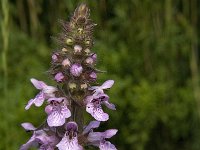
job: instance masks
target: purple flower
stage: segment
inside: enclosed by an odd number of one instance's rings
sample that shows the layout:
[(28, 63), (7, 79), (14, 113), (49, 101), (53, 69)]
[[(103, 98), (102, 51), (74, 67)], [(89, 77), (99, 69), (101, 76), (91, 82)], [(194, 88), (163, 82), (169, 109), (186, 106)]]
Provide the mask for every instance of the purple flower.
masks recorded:
[(58, 143), (58, 139), (54, 134), (50, 135), (46, 135), (48, 134), (43, 130), (38, 130), (30, 123), (22, 123), (22, 127), (26, 130), (29, 131), (33, 131), (33, 135), (32, 136), (27, 143), (23, 144), (20, 148), (20, 150), (27, 150), (31, 147), (38, 147), (42, 150), (53, 150), (55, 149), (55, 145)]
[(36, 95), (37, 96), (33, 99), (29, 100), (28, 104), (26, 105), (25, 109), (28, 110), (31, 106), (33, 104), (38, 107), (40, 107), (43, 103), (45, 99), (49, 99), (50, 98), (55, 97), (54, 91), (55, 92), (57, 91), (57, 87), (56, 89), (55, 87), (46, 85), (43, 81), (39, 81), (35, 79), (32, 78), (31, 81), (34, 86), (41, 91)]
[(114, 82), (114, 80), (108, 80), (106, 81), (100, 86), (93, 86), (89, 88), (89, 90), (93, 90), (95, 95), (101, 94), (105, 92), (102, 90), (110, 88), (113, 86)]
[(61, 82), (64, 78), (64, 76), (62, 72), (60, 72), (55, 75), (55, 79), (57, 82)]
[(115, 105), (111, 103), (109, 103), (108, 99), (109, 99), (108, 95), (104, 94), (100, 94), (96, 95), (94, 94), (91, 96), (87, 96), (85, 100), (86, 104), (86, 111), (92, 115), (96, 120), (101, 121), (107, 121), (109, 119), (109, 115), (108, 114), (103, 112), (101, 105), (101, 104), (105, 104), (109, 109), (115, 110)]
[(83, 69), (81, 65), (79, 64), (73, 64), (70, 69), (70, 73), (74, 76), (76, 77), (80, 76), (81, 72), (82, 74)]
[(83, 147), (80, 145), (79, 145), (77, 137), (78, 127), (76, 123), (74, 122), (68, 122), (66, 125), (66, 132), (64, 136), (60, 142), (55, 146), (57, 146), (59, 150), (83, 150)]
[(71, 112), (70, 111), (67, 107), (67, 102), (66, 98), (62, 97), (58, 98), (52, 98), (48, 99), (48, 101), (50, 104), (46, 106), (45, 111), (48, 115), (47, 120), (48, 125), (51, 127), (61, 126), (65, 123), (65, 119), (70, 117), (71, 116)]
[(106, 132), (94, 132), (92, 131), (89, 133), (87, 138), (91, 145), (97, 146), (101, 149), (99, 150), (116, 150), (115, 146), (109, 142), (104, 139), (106, 139), (110, 138), (116, 134), (118, 130), (116, 129), (110, 129), (108, 130), (104, 131)]

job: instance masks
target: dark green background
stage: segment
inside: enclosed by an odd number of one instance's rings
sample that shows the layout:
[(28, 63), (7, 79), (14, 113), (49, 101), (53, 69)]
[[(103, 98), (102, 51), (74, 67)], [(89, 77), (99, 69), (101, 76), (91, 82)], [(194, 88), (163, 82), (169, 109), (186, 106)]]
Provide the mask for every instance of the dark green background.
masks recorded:
[[(95, 44), (93, 49), (98, 55), (98, 69), (107, 70), (107, 73), (99, 75), (99, 81), (104, 81), (107, 79), (115, 79), (115, 84), (109, 92), (111, 102), (115, 103), (117, 107), (117, 111), (104, 110), (110, 112), (110, 120), (102, 125), (102, 130), (109, 128), (115, 128), (119, 129), (117, 136), (113, 137), (111, 141), (117, 146), (119, 150), (200, 150), (200, 121), (199, 123), (200, 113), (199, 60), (199, 36), (200, 2), (197, 0), (87, 0), (86, 2), (91, 9), (91, 17), (98, 25), (95, 31)], [(0, 8), (0, 49), (1, 53), (0, 62), (1, 66), (0, 71), (0, 150), (17, 150), (21, 144), (26, 142), (30, 136), (20, 127), (20, 123), (27, 121), (31, 122), (37, 126), (43, 121), (46, 115), (43, 108), (37, 108), (33, 107), (29, 110), (25, 112), (24, 107), (30, 98), (34, 97), (37, 91), (28, 80), (33, 77), (54, 84), (45, 73), (50, 66), (51, 52), (56, 48), (56, 44), (51, 40), (50, 36), (56, 36), (61, 30), (59, 23), (59, 19), (68, 20), (70, 15), (76, 7), (82, 1), (74, 0), (11, 0), (1, 0)], [(92, 119), (87, 113), (88, 119)]]

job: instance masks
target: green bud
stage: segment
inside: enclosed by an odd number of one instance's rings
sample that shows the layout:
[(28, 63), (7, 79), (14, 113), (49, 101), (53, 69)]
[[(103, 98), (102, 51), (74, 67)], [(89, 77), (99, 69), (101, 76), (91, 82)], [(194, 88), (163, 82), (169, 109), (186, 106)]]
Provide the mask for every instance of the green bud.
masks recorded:
[(78, 28), (78, 32), (79, 34), (83, 34), (84, 31), (83, 28)]
[(65, 52), (69, 51), (65, 48), (62, 48), (63, 53), (64, 52)]
[(74, 82), (70, 83), (69, 82), (68, 86), (70, 90), (76, 89), (77, 87), (76, 83), (72, 83)]
[(85, 55), (89, 55), (90, 51), (91, 50), (87, 48), (88, 49), (86, 49), (83, 51), (87, 54)]
[(86, 40), (85, 43), (86, 46), (89, 46), (91, 44), (90, 40)]
[(65, 41), (66, 44), (68, 45), (72, 45), (73, 44), (73, 40), (71, 38), (67, 38)]

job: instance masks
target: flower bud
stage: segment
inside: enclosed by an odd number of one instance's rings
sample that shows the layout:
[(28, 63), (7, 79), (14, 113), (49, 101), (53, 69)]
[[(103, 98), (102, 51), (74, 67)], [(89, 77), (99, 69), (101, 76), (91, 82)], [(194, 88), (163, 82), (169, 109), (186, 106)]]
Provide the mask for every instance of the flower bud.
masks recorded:
[(86, 87), (88, 87), (86, 83), (84, 83), (80, 85), (80, 88), (84, 90), (88, 88)]
[(73, 44), (73, 40), (71, 38), (67, 38), (65, 41), (66, 44), (68, 45), (72, 45)]
[(67, 52), (68, 50), (66, 48), (62, 48), (62, 52)]
[(61, 82), (64, 78), (64, 76), (62, 72), (60, 72), (55, 75), (55, 79), (57, 82)]
[(92, 55), (91, 53), (91, 57), (95, 63), (96, 59), (97, 61), (97, 54), (93, 53)]
[(71, 122), (73, 121), (69, 122), (68, 123), (64, 125), (65, 129), (69, 132), (71, 131), (76, 132), (78, 131), (78, 127), (76, 123), (77, 122)]
[(91, 45), (91, 41), (90, 40), (86, 40), (85, 43), (86, 46), (90, 46)]
[(77, 87), (76, 83), (72, 82), (71, 81), (68, 85), (69, 89), (72, 90), (76, 89)]
[(62, 65), (65, 67), (67, 67), (71, 65), (71, 63), (69, 59), (67, 59), (69, 58), (65, 59), (62, 61)]
[(83, 69), (81, 65), (79, 64), (73, 64), (70, 69), (70, 73), (74, 76), (76, 77), (80, 76), (81, 72), (82, 74)]
[(79, 45), (75, 45), (74, 48), (74, 52), (75, 54), (80, 53), (81, 53), (82, 49), (83, 48)]
[(85, 55), (89, 55), (90, 51), (91, 50), (87, 48), (88, 49), (86, 49), (83, 51), (87, 54)]
[(84, 32), (83, 28), (78, 28), (78, 32), (79, 34), (83, 34)]
[(52, 56), (52, 61), (54, 62), (58, 61), (58, 53), (54, 53)]
[(97, 76), (95, 72), (91, 72), (89, 76), (92, 80), (96, 80)]
[(94, 62), (92, 58), (93, 57), (90, 57), (86, 58), (85, 62), (88, 64), (92, 65)]

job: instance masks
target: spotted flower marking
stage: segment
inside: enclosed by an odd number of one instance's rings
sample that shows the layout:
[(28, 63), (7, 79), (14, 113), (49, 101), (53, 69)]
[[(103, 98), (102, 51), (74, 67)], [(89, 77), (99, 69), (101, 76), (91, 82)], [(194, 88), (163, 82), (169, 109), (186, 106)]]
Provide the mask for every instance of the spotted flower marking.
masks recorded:
[(46, 106), (45, 110), (48, 115), (47, 120), (47, 122), (50, 127), (54, 127), (61, 126), (65, 123), (66, 119), (70, 117), (71, 115), (71, 113), (67, 106), (67, 99), (63, 97), (59, 97), (61, 98), (52, 98), (48, 99), (49, 105)]
[(80, 145), (79, 145), (77, 137), (78, 133), (78, 127), (76, 123), (74, 122), (68, 122), (66, 126), (66, 132), (64, 136), (60, 142), (55, 146), (57, 146), (59, 150), (83, 150), (83, 147)]
[(109, 119), (109, 115), (103, 111), (101, 104), (102, 106), (102, 104), (106, 105), (109, 109), (115, 110), (116, 109), (114, 104), (108, 102), (109, 98), (108, 95), (104, 94), (97, 94), (99, 95), (94, 94), (91, 96), (86, 97), (86, 101), (85, 99), (86, 105), (86, 111), (92, 115), (97, 121), (107, 121)]

